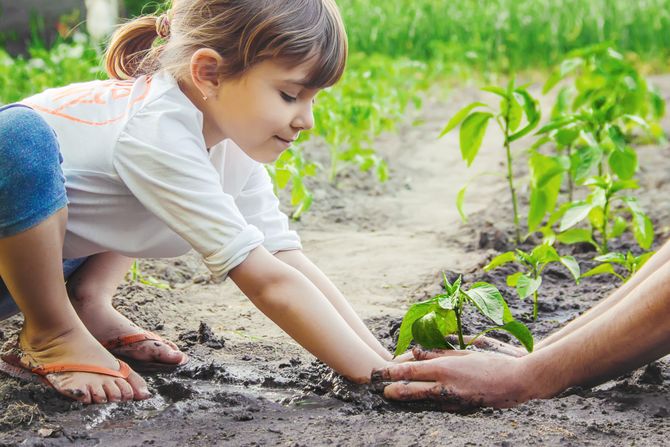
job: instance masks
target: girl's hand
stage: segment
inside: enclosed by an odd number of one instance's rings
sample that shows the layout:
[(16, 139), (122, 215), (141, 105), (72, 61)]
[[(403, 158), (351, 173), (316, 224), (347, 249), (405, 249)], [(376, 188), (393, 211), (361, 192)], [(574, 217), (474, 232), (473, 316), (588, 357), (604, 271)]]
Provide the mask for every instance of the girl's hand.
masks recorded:
[(409, 350), (404, 353), (392, 359), (391, 362), (395, 364), (397, 363), (401, 363), (409, 361), (413, 361), (417, 358), (414, 354), (413, 350)]
[[(529, 353), (523, 348), (512, 345), (487, 336), (479, 336), (471, 345), (481, 350), (503, 354), (514, 357), (521, 357)], [(431, 355), (431, 353), (438, 353), (442, 351), (450, 352), (447, 350), (441, 350), (429, 351), (421, 350), (421, 358), (414, 356), (419, 360), (433, 358), (440, 355)], [(451, 344), (458, 347), (458, 339), (456, 335), (450, 335), (445, 339)], [(472, 336), (464, 336), (463, 338), (466, 344), (469, 344), (475, 338)]]

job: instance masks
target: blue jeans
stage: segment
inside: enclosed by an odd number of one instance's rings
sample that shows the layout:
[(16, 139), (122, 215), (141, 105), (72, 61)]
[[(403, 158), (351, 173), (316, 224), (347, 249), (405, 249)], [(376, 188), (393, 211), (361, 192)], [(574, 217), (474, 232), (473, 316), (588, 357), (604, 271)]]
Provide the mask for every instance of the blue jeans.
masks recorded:
[[(68, 204), (64, 176), (60, 165), (63, 160), (54, 131), (35, 111), (28, 107), (17, 104), (0, 107), (0, 238), (11, 236), (34, 227)], [(0, 277), (0, 321), (20, 312)], [(86, 258), (63, 260), (65, 280), (84, 262)]]

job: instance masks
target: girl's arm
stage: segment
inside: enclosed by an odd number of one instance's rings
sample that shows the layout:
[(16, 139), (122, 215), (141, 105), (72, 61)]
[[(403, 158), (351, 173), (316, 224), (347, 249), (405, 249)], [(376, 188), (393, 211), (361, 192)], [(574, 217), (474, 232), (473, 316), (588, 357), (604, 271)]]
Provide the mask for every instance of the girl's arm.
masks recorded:
[(389, 363), (361, 339), (319, 289), (302, 273), (288, 264), (279, 260), (261, 246), (252, 251), (242, 263), (230, 271), (229, 276), (249, 299), (266, 315), (302, 346), (336, 371), (354, 382), (362, 383), (369, 382), (372, 369), (385, 367)]
[(322, 271), (314, 264), (310, 260), (301, 250), (291, 250), (289, 251), (282, 251), (275, 254), (276, 257), (299, 271), (317, 287), (336, 309), (341, 316), (363, 341), (384, 359), (389, 361), (393, 358), (392, 354), (388, 352), (371, 332), (356, 313), (344, 296)]

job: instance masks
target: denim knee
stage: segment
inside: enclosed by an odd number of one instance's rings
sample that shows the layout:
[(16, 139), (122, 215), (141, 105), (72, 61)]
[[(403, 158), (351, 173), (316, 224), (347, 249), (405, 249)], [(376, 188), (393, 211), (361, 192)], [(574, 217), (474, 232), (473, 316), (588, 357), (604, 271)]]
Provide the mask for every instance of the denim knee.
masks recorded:
[(26, 230), (40, 223), (67, 204), (65, 180), (60, 166), (62, 159), (55, 133), (43, 118), (32, 109), (20, 106), (0, 107), (0, 237), (6, 237)]

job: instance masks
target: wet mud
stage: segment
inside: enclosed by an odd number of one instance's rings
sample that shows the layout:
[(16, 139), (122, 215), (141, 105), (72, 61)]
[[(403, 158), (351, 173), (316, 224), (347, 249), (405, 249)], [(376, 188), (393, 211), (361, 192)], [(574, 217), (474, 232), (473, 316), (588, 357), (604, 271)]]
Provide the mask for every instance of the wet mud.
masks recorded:
[[(480, 409), (460, 414), (445, 412), (432, 403), (403, 404), (386, 401), (375, 387), (348, 382), (300, 348), (255, 309), (230, 283), (214, 283), (194, 253), (176, 259), (140, 261), (142, 276), (170, 286), (164, 289), (139, 282), (124, 282), (113, 299), (117, 308), (139, 325), (174, 340), (192, 360), (175, 373), (146, 375), (153, 396), (147, 401), (86, 406), (65, 400), (46, 387), (0, 376), (0, 446), (94, 446), (325, 445), (406, 446), (439, 445), (559, 445), (564, 446), (667, 445), (670, 434), (670, 360), (665, 358), (624, 376), (595, 387), (570, 389), (555, 399), (532, 401), (508, 410)], [(469, 193), (470, 222), (463, 226), (453, 208), (455, 192), (467, 178), (462, 169), (447, 172), (446, 167), (459, 164), (455, 141), (436, 142), (435, 137), (453, 111), (477, 95), (475, 88), (451, 93), (454, 102), (430, 101), (423, 113), (423, 127), (403, 127), (399, 135), (383, 135), (377, 147), (389, 160), (393, 180), (382, 185), (357, 172), (344, 173), (337, 188), (314, 182), (315, 208), (296, 224), (308, 255), (335, 281), (383, 344), (393, 350), (402, 315), (410, 304), (440, 292), (442, 271), (453, 280), (461, 274), (465, 282), (488, 281), (499, 287), (515, 316), (528, 325), (537, 340), (579, 315), (617, 287), (617, 280), (606, 276), (587, 277), (578, 287), (561, 265), (547, 268), (542, 286), (538, 321), (532, 321), (532, 300), (518, 301), (515, 292), (504, 284), (513, 267), (507, 265), (485, 274), (481, 267), (497, 254), (511, 248), (505, 185), (497, 182), (483, 183)], [(670, 148), (655, 146), (641, 150), (642, 188), (639, 195), (658, 231), (657, 245), (670, 235)], [(574, 254), (584, 271), (594, 265), (588, 247), (572, 246), (564, 254)], [(0, 339), (5, 339), (21, 326), (21, 316), (0, 323)], [(475, 333), (486, 324), (478, 315), (467, 314), (463, 325)], [(492, 166), (501, 162), (501, 153), (484, 151), (482, 155)], [(625, 236), (614, 249), (636, 249), (633, 239)], [(668, 99), (670, 76), (657, 78)], [(504, 333), (492, 333), (494, 337), (513, 343)]]

